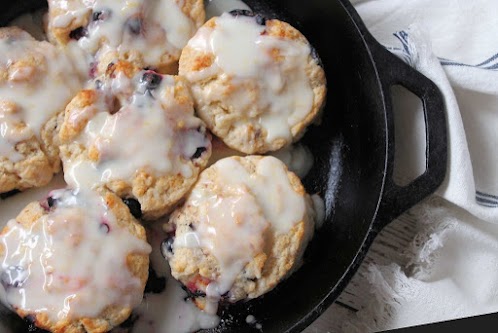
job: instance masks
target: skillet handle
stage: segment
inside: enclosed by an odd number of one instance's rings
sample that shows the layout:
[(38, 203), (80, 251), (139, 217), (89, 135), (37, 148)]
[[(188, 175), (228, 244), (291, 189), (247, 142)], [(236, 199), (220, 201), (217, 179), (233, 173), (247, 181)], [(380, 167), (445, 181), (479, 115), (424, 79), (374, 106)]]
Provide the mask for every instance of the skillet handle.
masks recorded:
[[(430, 80), (387, 50), (372, 37), (370, 43), (372, 54), (377, 66), (386, 106), (387, 132), (387, 165), (383, 192), (376, 220), (380, 229), (407, 210), (434, 192), (442, 183), (446, 175), (447, 159), (447, 134), (445, 108), (443, 97), (437, 86)], [(423, 104), (426, 133), (426, 171), (406, 186), (395, 185), (393, 178), (394, 154), (395, 150), (394, 125), (394, 116), (392, 106), (392, 100), (391, 87), (395, 85), (401, 85), (413, 93), (421, 99)]]

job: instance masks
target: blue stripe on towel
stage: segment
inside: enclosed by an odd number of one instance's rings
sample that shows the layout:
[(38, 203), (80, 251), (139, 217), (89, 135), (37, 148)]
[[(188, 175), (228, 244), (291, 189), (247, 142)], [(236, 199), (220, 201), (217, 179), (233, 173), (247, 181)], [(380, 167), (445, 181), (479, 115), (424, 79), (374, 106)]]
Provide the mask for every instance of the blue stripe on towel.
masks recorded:
[[(448, 66), (467, 67), (476, 68), (495, 71), (498, 70), (498, 52), (496, 54), (476, 65), (467, 64), (443, 58), (438, 58), (442, 66)], [(401, 43), (403, 49), (392, 47), (387, 47), (387, 49), (394, 53), (403, 53), (403, 59), (409, 64), (412, 56), (410, 50), (409, 34), (406, 31), (402, 30), (393, 34)]]
[(495, 196), (476, 191), (476, 201), (479, 205), (491, 208), (497, 208), (498, 206), (498, 198)]
[(486, 197), (494, 199), (498, 202), (498, 196), (485, 193), (484, 192), (476, 191), (476, 195), (482, 197)]
[(477, 66), (482, 66), (487, 64), (496, 59), (498, 59), (498, 53), (488, 59), (481, 63), (476, 65)]

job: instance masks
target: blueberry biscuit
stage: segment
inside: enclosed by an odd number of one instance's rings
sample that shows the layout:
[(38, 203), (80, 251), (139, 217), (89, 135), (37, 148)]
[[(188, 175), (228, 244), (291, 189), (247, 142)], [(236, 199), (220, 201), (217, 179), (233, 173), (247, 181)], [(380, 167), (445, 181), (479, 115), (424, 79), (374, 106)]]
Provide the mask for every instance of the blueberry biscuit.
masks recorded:
[(198, 307), (209, 313), (215, 313), (218, 301), (236, 302), (240, 300), (256, 298), (272, 289), (283, 279), (299, 266), (304, 251), (313, 234), (315, 214), (310, 197), (305, 191), (298, 177), (287, 169), (282, 162), (271, 156), (249, 156), (247, 157), (231, 157), (220, 160), (203, 172), (181, 208), (174, 211), (164, 229), (172, 235), (163, 242), (163, 253), (169, 262), (173, 277), (182, 282), (194, 299)]
[(111, 193), (102, 191), (98, 193), (86, 190), (52, 190), (47, 197), (39, 202), (32, 202), (14, 219), (9, 221), (0, 235), (1, 281), (8, 303), (22, 317), (33, 322), (38, 327), (55, 332), (75, 333), (92, 332), (106, 332), (126, 320), (134, 307), (141, 303), (148, 273), (150, 246), (146, 241), (145, 230), (132, 216), (120, 198)]
[(81, 81), (75, 73), (71, 62), (50, 43), (36, 40), (26, 32), (16, 27), (0, 28), (0, 189), (0, 193), (26, 189), (46, 185), (60, 169), (60, 163), (57, 139), (57, 115), (62, 113), (66, 105), (81, 87)]
[(183, 50), (179, 61), (179, 75), (184, 76), (190, 83), (198, 114), (206, 123), (209, 129), (230, 147), (248, 154), (261, 154), (279, 149), (299, 139), (308, 125), (316, 119), (323, 107), (326, 94), (326, 83), (324, 71), (319, 60), (305, 37), (297, 30), (287, 23), (275, 19), (267, 20), (248, 11), (236, 10), (211, 19), (201, 27)]
[(68, 104), (59, 134), (61, 142), (61, 154), (66, 182), (75, 187), (85, 187), (104, 186), (135, 206), (139, 218), (142, 212), (145, 220), (153, 220), (169, 212), (174, 206), (194, 184), (200, 171), (206, 166), (211, 153), (211, 142), (202, 120), (194, 116), (193, 102), (184, 80), (176, 76), (164, 75), (148, 70), (138, 70), (129, 62), (121, 61), (109, 64), (106, 76), (96, 82), (97, 88), (83, 90)]
[(49, 40), (61, 45), (76, 44), (85, 51), (91, 57), (96, 57), (91, 61), (100, 64), (96, 67), (102, 72), (109, 61), (127, 60), (142, 68), (148, 67), (163, 73), (175, 73), (177, 69), (177, 64), (181, 50), (188, 40), (205, 21), (205, 13), (203, 0), (160, 0), (156, 1), (134, 0), (129, 1), (111, 0), (85, 1), (81, 0), (49, 0), (48, 33)]

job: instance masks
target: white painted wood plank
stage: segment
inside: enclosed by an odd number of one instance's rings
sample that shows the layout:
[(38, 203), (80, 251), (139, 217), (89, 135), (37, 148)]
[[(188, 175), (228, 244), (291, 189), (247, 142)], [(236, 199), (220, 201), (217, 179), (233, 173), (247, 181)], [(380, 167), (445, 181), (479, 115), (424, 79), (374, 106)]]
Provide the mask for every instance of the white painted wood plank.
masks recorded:
[[(371, 247), (364, 261), (351, 281), (337, 300), (354, 309), (361, 309), (371, 297), (368, 283), (366, 279), (367, 272), (369, 264), (386, 265), (392, 263), (396, 263), (402, 266), (407, 265), (408, 259), (404, 254), (404, 252), (418, 231), (418, 224), (415, 215), (409, 211), (398, 218), (385, 228), (377, 237)], [(340, 328), (344, 320), (351, 316), (355, 312), (335, 303), (329, 308), (311, 325), (302, 333), (317, 333), (340, 332)]]

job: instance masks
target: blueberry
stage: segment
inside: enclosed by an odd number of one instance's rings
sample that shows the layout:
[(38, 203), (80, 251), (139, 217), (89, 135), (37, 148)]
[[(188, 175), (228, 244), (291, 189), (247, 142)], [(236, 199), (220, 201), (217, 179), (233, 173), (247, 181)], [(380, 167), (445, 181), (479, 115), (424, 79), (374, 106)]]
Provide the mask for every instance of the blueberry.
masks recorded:
[(173, 244), (175, 240), (175, 236), (171, 236), (167, 238), (161, 243), (161, 252), (164, 258), (165, 257), (166, 258), (174, 254)]
[(92, 17), (92, 21), (103, 21), (107, 19), (111, 16), (112, 11), (108, 9), (104, 9), (102, 10), (93, 12)]
[(30, 314), (25, 317), (24, 318), (26, 322), (30, 324), (34, 324), (36, 321), (36, 317), (34, 315)]
[(206, 295), (206, 293), (202, 291), (199, 290), (193, 291), (186, 287), (186, 286), (183, 285), (181, 286), (184, 291), (186, 291), (186, 292), (188, 296), (187, 298), (192, 298), (205, 297)]
[(231, 15), (235, 17), (240, 16), (254, 17), (254, 12), (250, 10), (238, 9), (236, 9), (229, 12)]
[(15, 189), (7, 192), (1, 193), (0, 194), (0, 199), (6, 199), (18, 193), (20, 193), (20, 190)]
[(266, 25), (266, 18), (259, 14), (255, 15), (255, 17), (257, 24), (264, 26)]
[(200, 147), (198, 148), (197, 148), (195, 153), (194, 154), (191, 158), (192, 159), (196, 159), (200, 157), (201, 157), (202, 153), (204, 153), (207, 149), (204, 147)]
[(102, 81), (100, 80), (96, 80), (95, 83), (95, 87), (97, 90), (101, 90), (103, 85)]
[(126, 21), (125, 25), (130, 33), (133, 35), (138, 35), (142, 32), (142, 28), (143, 22), (141, 18), (135, 16), (130, 18)]
[(149, 273), (147, 282), (145, 288), (144, 292), (147, 293), (160, 293), (165, 289), (166, 285), (166, 279), (167, 278), (158, 276), (157, 274), (153, 268), (149, 267)]
[(47, 197), (47, 198), (41, 201), (40, 202), (40, 206), (45, 209), (44, 210), (48, 212), (49, 211), (54, 207), (55, 207), (56, 203), (57, 200), (50, 196)]
[(153, 90), (157, 88), (160, 84), (162, 80), (162, 76), (152, 71), (146, 71), (142, 76), (140, 80), (140, 83), (144, 84), (146, 90)]
[(86, 28), (82, 27), (78, 27), (80, 28), (75, 29), (70, 32), (69, 37), (72, 39), (78, 40), (82, 38), (83, 37), (87, 36), (87, 32)]
[(127, 205), (129, 209), (131, 214), (136, 218), (140, 218), (142, 217), (141, 204), (135, 199), (131, 198), (122, 199), (124, 200), (122, 201)]
[(260, 14), (256, 14), (253, 12), (249, 10), (245, 10), (237, 9), (229, 12), (232, 16), (236, 17), (241, 16), (254, 17), (256, 21), (256, 23), (263, 26), (266, 25), (266, 18)]
[(88, 73), (90, 77), (91, 78), (95, 78), (97, 75), (97, 64), (98, 66), (97, 62), (92, 62), (90, 65)]
[(10, 288), (8, 287), (18, 288), (22, 287), (28, 276), (28, 272), (24, 268), (20, 266), (10, 266), (0, 274), (0, 278), (1, 282), (5, 289)]

